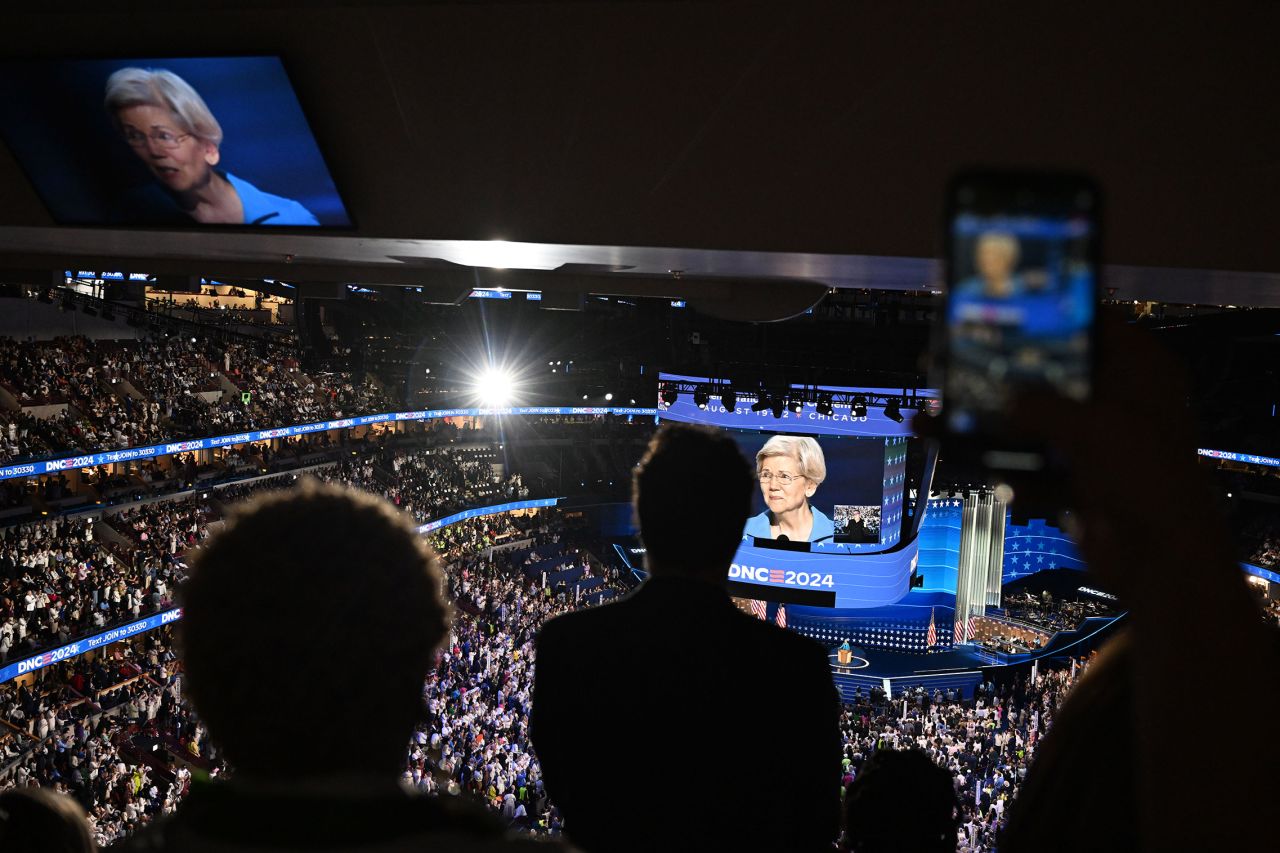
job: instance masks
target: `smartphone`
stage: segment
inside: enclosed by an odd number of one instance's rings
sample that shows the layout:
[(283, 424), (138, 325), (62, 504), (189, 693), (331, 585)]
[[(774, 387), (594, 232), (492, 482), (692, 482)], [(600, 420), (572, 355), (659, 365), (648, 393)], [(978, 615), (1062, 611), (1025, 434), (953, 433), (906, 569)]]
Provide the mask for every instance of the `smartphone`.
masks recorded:
[(1096, 356), (1099, 283), (1100, 195), (1094, 183), (1081, 175), (1005, 172), (966, 172), (955, 177), (948, 186), (945, 224), (946, 305), (934, 363), (940, 372), (944, 445), (965, 451), (985, 467), (1000, 470), (1040, 470), (1047, 464), (1044, 451), (1011, 435), (1007, 419), (1012, 401), (1023, 391), (1046, 391), (1079, 401), (1087, 400), (1093, 391)]

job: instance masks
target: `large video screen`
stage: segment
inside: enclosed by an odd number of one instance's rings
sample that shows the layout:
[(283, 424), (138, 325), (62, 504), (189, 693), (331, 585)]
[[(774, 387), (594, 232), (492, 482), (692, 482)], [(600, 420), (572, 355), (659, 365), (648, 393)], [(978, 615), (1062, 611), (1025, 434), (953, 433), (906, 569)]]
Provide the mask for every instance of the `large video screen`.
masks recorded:
[[(683, 398), (659, 406), (659, 419), (708, 424), (727, 429), (758, 474), (753, 508), (729, 572), (730, 592), (744, 597), (842, 609), (882, 607), (899, 601), (908, 593), (917, 551), (915, 542), (902, 543), (903, 511), (908, 429), (878, 413), (853, 417), (847, 410), (818, 415), (810, 403), (779, 418), (751, 411), (752, 398), (740, 397), (732, 411), (711, 401), (702, 407)], [(659, 378), (687, 381), (691, 378), (663, 376)]]
[(746, 457), (756, 465), (757, 477), (753, 514), (743, 533), (756, 539), (817, 544), (852, 551), (858, 546), (879, 546), (882, 532), (889, 536), (900, 524), (893, 518), (888, 526), (881, 525), (884, 513), (886, 448), (890, 446), (885, 438), (838, 439), (798, 434), (748, 432), (732, 432)]
[(110, 60), (16, 60), (0, 63), (0, 132), (56, 221), (63, 224), (136, 226), (349, 227), (350, 220), (280, 59), (273, 56), (194, 58), (137, 58)]

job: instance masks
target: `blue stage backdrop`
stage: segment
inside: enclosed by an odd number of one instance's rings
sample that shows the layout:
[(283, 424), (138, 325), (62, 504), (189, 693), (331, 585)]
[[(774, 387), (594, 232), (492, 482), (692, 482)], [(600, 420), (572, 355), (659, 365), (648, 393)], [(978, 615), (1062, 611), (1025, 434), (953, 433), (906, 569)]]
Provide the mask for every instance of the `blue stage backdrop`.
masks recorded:
[[(201, 96), (224, 132), (217, 167), (267, 193), (297, 202), (322, 226), (345, 227), (352, 224), (279, 57), (270, 56), (192, 58), (139, 58), (100, 60), (9, 60), (0, 65), (0, 131), (56, 221), (66, 224), (198, 224), (192, 219), (176, 223), (167, 207), (163, 217), (156, 216), (152, 196), (163, 191), (140, 157), (123, 139), (104, 107), (105, 82), (112, 73), (126, 67), (170, 71), (182, 78)], [(306, 225), (285, 217), (285, 221), (264, 220), (263, 225)]]
[[(924, 590), (955, 594), (960, 550), (962, 498), (930, 498), (920, 531), (918, 571), (925, 577)], [(1002, 581), (1008, 583), (1044, 569), (1063, 568), (1083, 571), (1086, 566), (1076, 547), (1061, 530), (1048, 524), (1042, 519), (1030, 519), (1026, 525), (1006, 524)]]
[(1061, 530), (1048, 524), (1042, 519), (1032, 519), (1024, 526), (1008, 524), (1006, 528), (1002, 582), (1008, 583), (1046, 569), (1063, 568), (1084, 571), (1086, 566), (1075, 545)]

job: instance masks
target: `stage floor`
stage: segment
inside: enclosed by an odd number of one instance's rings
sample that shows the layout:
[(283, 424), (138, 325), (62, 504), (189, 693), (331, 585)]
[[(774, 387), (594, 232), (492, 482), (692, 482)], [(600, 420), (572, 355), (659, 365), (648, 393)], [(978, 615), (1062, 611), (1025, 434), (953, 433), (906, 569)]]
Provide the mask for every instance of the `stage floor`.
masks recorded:
[(978, 655), (969, 650), (953, 650), (920, 655), (877, 649), (867, 649), (856, 647), (852, 649), (853, 660), (850, 666), (838, 664), (836, 649), (831, 650), (829, 657), (834, 672), (881, 678), (897, 678), (916, 675), (929, 675), (980, 670), (985, 665)]

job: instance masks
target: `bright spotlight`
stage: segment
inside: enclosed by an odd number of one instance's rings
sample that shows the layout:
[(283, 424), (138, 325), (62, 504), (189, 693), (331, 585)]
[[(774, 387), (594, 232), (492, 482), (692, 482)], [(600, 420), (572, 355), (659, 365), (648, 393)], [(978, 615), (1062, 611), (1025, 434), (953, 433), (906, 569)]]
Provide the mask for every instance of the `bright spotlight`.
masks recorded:
[(604, 395), (604, 399), (607, 401), (612, 401), (614, 396), (612, 392), (608, 392)]
[(511, 406), (515, 395), (516, 385), (514, 378), (510, 372), (496, 367), (488, 367), (478, 378), (474, 386), (474, 393), (483, 408), (504, 408)]

